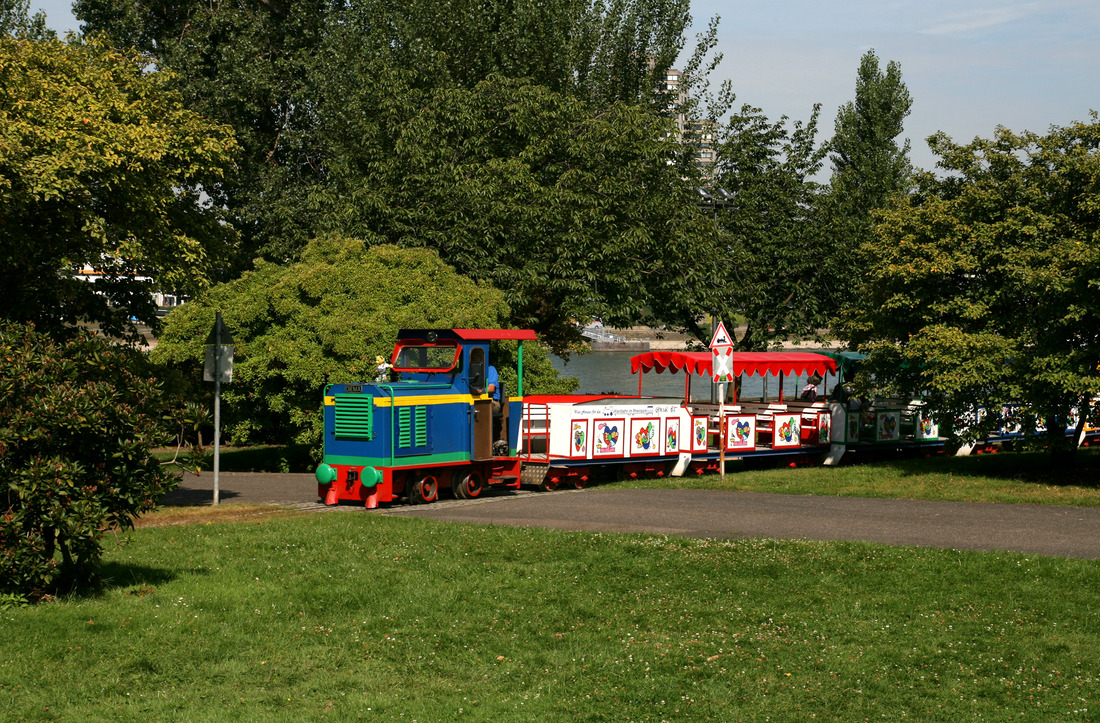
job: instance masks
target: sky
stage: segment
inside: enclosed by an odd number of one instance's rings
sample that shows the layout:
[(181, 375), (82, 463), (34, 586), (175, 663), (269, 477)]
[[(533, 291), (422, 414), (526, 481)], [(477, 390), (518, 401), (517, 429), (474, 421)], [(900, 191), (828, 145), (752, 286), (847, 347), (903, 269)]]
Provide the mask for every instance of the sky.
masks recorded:
[[(936, 161), (924, 140), (940, 130), (961, 143), (993, 136), (998, 126), (1044, 133), (1051, 127), (1089, 120), (1089, 110), (1100, 110), (1100, 3), (1095, 0), (1047, 0), (1040, 2), (1007, 2), (984, 0), (693, 0), (692, 13), (700, 31), (712, 16), (720, 16), (718, 47), (724, 58), (712, 81), (731, 80), (738, 102), (758, 107), (771, 119), (808, 120), (815, 102), (822, 104), (818, 140), (831, 138), (838, 107), (854, 98), (856, 73), (863, 53), (874, 48), (884, 70), (887, 62), (897, 61), (914, 103), (903, 134), (911, 141), (910, 159), (917, 168), (932, 169)], [(61, 33), (78, 28), (69, 0), (31, 0), (32, 11), (45, 10), (49, 26)]]

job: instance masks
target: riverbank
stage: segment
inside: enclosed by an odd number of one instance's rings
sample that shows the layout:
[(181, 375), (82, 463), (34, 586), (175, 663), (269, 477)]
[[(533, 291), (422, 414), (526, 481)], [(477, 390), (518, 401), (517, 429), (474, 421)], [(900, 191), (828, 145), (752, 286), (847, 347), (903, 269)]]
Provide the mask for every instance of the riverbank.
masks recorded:
[[(590, 346), (592, 352), (623, 351), (639, 352), (646, 351), (682, 351), (686, 350), (701, 351), (705, 350), (701, 342), (689, 335), (646, 326), (638, 326), (627, 329), (611, 329), (611, 333), (624, 339), (623, 343), (592, 342)], [(781, 345), (782, 350), (798, 351), (796, 350), (811, 351), (823, 349), (836, 350), (843, 348), (843, 344), (836, 340), (827, 340), (823, 343), (810, 340), (783, 341)], [(734, 331), (734, 336), (739, 336), (745, 331), (742, 327)]]

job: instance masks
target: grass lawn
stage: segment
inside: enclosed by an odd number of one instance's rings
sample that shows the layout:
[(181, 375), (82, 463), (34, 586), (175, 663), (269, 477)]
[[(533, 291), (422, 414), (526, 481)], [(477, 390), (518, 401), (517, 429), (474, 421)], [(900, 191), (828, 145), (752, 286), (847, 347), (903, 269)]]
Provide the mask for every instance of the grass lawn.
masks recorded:
[(833, 468), (818, 466), (783, 467), (764, 470), (749, 470), (731, 462), (724, 480), (715, 473), (695, 477), (629, 480), (614, 484), (629, 488), (665, 488), (720, 489), (797, 494), (986, 502), (1100, 506), (1100, 448), (1079, 449), (1076, 468), (1070, 472), (1049, 470), (1049, 454), (1044, 452), (987, 454), (964, 457), (939, 456), (881, 460), (873, 463), (848, 464)]
[(754, 540), (723, 541), (457, 525), (343, 509), (318, 513), (265, 514), (242, 506), (232, 520), (147, 527), (108, 539), (104, 586), (100, 593), (0, 612), (0, 718), (7, 720), (372, 720), (441, 721), (820, 720), (1097, 720), (1100, 714), (1100, 562), (860, 544)]

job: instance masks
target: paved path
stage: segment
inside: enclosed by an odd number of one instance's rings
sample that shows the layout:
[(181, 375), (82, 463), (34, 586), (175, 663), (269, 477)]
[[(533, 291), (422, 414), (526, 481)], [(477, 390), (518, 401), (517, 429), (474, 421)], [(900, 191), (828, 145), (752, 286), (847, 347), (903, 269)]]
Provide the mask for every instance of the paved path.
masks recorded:
[[(1100, 508), (850, 498), (695, 490), (617, 490), (597, 489), (548, 493), (500, 492), (472, 501), (444, 500), (427, 506), (390, 505), (376, 513), (480, 524), (532, 526), (585, 531), (635, 532), (721, 538), (756, 537), (867, 541), (889, 544), (981, 550), (1005, 550), (1064, 557), (1100, 559)], [(275, 503), (320, 508), (313, 475), (224, 473), (220, 477), (221, 502)], [(211, 472), (198, 476), (186, 476), (179, 490), (165, 497), (165, 504), (211, 504), (213, 484)], [(358, 506), (343, 504), (338, 510), (359, 511)]]

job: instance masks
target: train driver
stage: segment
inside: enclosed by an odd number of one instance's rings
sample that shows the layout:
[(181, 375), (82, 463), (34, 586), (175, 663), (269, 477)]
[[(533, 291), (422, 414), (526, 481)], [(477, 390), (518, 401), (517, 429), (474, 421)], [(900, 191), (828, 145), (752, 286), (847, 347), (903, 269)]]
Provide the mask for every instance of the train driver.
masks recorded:
[(494, 443), (500, 439), (500, 430), (502, 425), (501, 410), (501, 394), (499, 376), (497, 369), (491, 364), (487, 367), (486, 380), (486, 391), (492, 401), (492, 431)]

